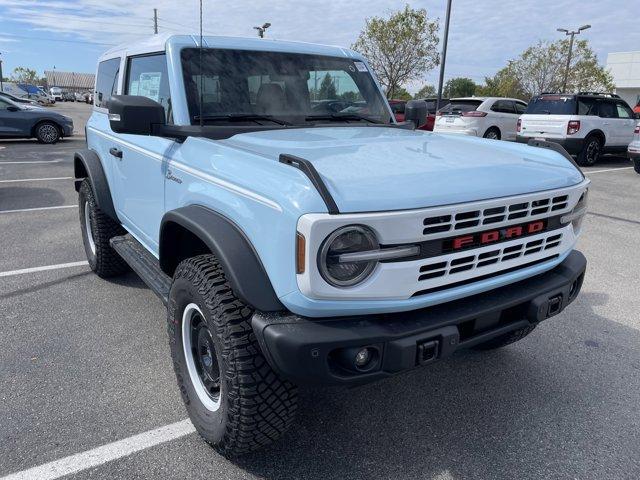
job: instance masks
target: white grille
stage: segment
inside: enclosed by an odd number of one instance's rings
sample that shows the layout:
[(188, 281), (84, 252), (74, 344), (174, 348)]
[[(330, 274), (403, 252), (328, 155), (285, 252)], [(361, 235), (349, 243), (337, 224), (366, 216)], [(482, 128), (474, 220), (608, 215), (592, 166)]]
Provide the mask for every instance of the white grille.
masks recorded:
[[(390, 246), (419, 244), (426, 241), (452, 238), (516, 226), (567, 214), (573, 209), (588, 186), (588, 180), (571, 187), (509, 197), (402, 211), (332, 215), (316, 213), (301, 215), (297, 229), (306, 239), (306, 272), (297, 276), (298, 285), (303, 295), (315, 299), (342, 299), (365, 300), (407, 299), (434, 291), (443, 291), (461, 283), (471, 284), (478, 279), (498, 275), (563, 255), (575, 245), (577, 233), (569, 223), (557, 229), (464, 250), (448, 251), (435, 257), (379, 263), (374, 272), (366, 281), (354, 287), (339, 289), (325, 282), (317, 268), (317, 253), (324, 240), (336, 229), (346, 225), (363, 224), (375, 231), (381, 245)], [(441, 227), (435, 232), (424, 232), (428, 227)], [(447, 294), (440, 292), (438, 299)]]
[(422, 234), (427, 235), (478, 227), (516, 220), (525, 221), (533, 217), (558, 212), (567, 208), (568, 204), (568, 195), (541, 198), (531, 201), (513, 203), (474, 210), (466, 210), (453, 214), (428, 217), (423, 220), (424, 229)]

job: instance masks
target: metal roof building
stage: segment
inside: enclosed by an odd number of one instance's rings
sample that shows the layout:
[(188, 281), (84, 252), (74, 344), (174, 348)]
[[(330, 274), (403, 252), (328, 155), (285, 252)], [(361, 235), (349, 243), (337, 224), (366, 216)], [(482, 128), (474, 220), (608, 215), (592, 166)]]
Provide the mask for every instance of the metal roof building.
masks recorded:
[(65, 71), (52, 70), (54, 71), (45, 71), (48, 87), (59, 87), (71, 90), (93, 90), (95, 82), (95, 74), (91, 73), (63, 72)]

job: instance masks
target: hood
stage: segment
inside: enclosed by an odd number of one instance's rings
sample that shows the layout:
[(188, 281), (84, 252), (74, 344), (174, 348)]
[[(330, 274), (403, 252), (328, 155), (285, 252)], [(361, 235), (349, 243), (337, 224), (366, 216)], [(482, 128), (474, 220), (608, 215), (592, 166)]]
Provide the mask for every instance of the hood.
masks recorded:
[(299, 129), (286, 129), (240, 134), (223, 141), (228, 146), (257, 154), (277, 162), (281, 153), (296, 155), (311, 161), (322, 177), (342, 213), (382, 211), (420, 208), (490, 199), (565, 187), (579, 183), (584, 179), (581, 172), (560, 154), (549, 150), (507, 142), (384, 127), (319, 127)]

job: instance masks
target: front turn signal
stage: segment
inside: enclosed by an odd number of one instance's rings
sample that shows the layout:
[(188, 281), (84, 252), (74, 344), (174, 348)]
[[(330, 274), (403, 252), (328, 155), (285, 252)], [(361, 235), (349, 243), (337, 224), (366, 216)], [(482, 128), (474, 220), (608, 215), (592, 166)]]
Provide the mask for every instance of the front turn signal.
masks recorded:
[(300, 233), (296, 231), (296, 274), (303, 274), (305, 271), (305, 259), (306, 241), (304, 236)]

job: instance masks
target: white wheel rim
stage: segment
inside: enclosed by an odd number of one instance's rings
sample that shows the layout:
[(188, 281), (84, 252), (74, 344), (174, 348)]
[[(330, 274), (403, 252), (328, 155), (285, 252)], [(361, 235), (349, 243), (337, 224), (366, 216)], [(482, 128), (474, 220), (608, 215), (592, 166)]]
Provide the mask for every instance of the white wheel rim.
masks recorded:
[(91, 251), (95, 256), (96, 250), (91, 223), (90, 218), (89, 204), (86, 200), (84, 207), (85, 229), (86, 234), (89, 245)]
[(185, 308), (182, 319), (182, 341), (185, 360), (190, 379), (197, 396), (206, 409), (212, 412), (216, 411), (220, 408), (224, 382), (220, 380), (220, 391), (216, 398), (212, 398), (205, 388), (204, 384), (199, 376), (192, 353), (193, 347), (191, 333), (193, 314), (199, 314), (202, 319), (206, 318), (198, 306), (194, 303), (190, 303)]
[(45, 124), (40, 127), (40, 134), (43, 140), (50, 142), (55, 141), (58, 137), (58, 132), (55, 126), (49, 124)]

